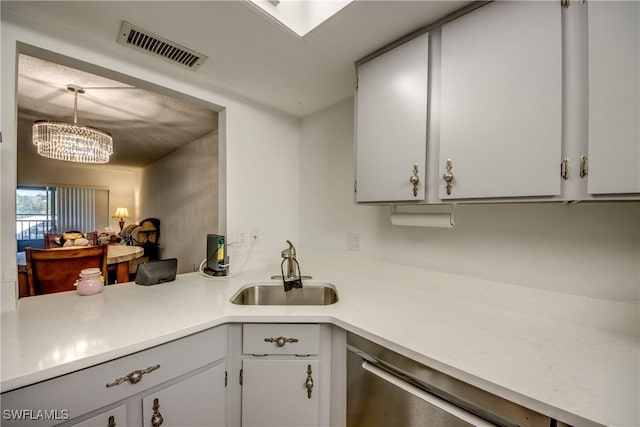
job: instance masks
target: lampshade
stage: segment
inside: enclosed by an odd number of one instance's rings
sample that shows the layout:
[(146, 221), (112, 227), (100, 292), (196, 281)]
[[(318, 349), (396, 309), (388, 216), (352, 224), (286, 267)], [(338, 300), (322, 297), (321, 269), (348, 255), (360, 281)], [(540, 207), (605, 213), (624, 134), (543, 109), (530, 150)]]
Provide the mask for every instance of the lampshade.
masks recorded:
[(84, 89), (74, 85), (68, 85), (67, 89), (74, 93), (74, 124), (42, 120), (36, 121), (33, 125), (33, 142), (37, 147), (38, 154), (53, 159), (84, 163), (107, 163), (113, 151), (113, 142), (110, 134), (101, 130), (77, 124), (77, 101), (78, 93), (84, 93)]
[(125, 218), (129, 218), (129, 216), (128, 209), (124, 207), (118, 207), (115, 212), (112, 218), (118, 218), (122, 219)]

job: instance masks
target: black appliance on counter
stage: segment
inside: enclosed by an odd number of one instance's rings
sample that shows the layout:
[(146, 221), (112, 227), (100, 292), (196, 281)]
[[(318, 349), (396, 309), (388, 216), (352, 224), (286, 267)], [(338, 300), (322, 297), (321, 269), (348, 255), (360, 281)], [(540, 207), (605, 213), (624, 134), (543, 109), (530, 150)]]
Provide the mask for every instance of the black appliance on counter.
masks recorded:
[(207, 237), (207, 252), (206, 263), (204, 271), (206, 274), (216, 276), (226, 276), (228, 272), (228, 260), (226, 240), (224, 235), (208, 234)]

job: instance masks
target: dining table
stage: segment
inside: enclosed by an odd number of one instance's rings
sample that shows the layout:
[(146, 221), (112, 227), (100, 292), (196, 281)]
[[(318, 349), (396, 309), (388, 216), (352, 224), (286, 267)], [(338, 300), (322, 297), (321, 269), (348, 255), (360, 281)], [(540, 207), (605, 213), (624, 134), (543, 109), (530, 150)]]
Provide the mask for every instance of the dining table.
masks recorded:
[(139, 246), (134, 246), (114, 244), (109, 244), (107, 252), (107, 259), (108, 269), (114, 268), (116, 271), (116, 283), (124, 283), (129, 281), (129, 261), (133, 260), (142, 256), (144, 252), (143, 248)]
[[(107, 265), (109, 271), (115, 271), (116, 277), (116, 283), (124, 283), (129, 281), (129, 261), (142, 257), (144, 253), (144, 249), (139, 246), (135, 246), (116, 244), (109, 244), (107, 247)], [(26, 256), (26, 252), (17, 252), (16, 258), (17, 260), (19, 292), (19, 297), (29, 296), (27, 277)], [(61, 248), (53, 248), (47, 250), (64, 250), (78, 247), (63, 247)]]

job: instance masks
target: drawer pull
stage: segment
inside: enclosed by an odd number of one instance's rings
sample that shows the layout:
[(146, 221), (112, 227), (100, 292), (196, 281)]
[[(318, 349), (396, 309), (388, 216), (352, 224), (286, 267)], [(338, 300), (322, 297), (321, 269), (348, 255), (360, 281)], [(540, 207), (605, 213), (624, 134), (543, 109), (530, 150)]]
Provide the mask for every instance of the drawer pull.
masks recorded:
[(306, 386), (308, 399), (311, 399), (312, 395), (312, 391), (314, 383), (313, 382), (311, 365), (308, 365), (306, 382), (305, 383)]
[(445, 180), (446, 184), (446, 189), (447, 195), (451, 195), (452, 191), (452, 182), (454, 178), (454, 176), (452, 172), (452, 163), (451, 159), (447, 159), (446, 166), (446, 171), (443, 175), (443, 179)]
[(297, 338), (288, 338), (280, 336), (280, 337), (275, 338), (269, 337), (271, 338), (265, 338), (264, 340), (265, 342), (276, 343), (278, 347), (282, 347), (287, 343), (295, 343), (299, 341)]
[(418, 186), (420, 181), (419, 176), (418, 165), (414, 164), (413, 168), (413, 172), (409, 180), (413, 187), (413, 193), (414, 197), (417, 197), (418, 190)]
[(581, 178), (585, 178), (588, 174), (588, 159), (586, 156), (582, 155), (580, 158), (580, 174), (579, 174)]
[(116, 424), (114, 416), (110, 416), (108, 419), (108, 427), (116, 427)]
[(151, 419), (151, 425), (154, 427), (159, 427), (161, 426), (163, 422), (163, 418), (159, 410), (160, 405), (159, 404), (159, 399), (155, 397), (153, 404), (153, 413)]
[(157, 365), (151, 366), (143, 370), (137, 370), (130, 373), (124, 377), (119, 378), (111, 382), (106, 384), (106, 387), (111, 387), (119, 385), (124, 382), (128, 382), (132, 384), (135, 384), (141, 381), (143, 375), (151, 372), (158, 369), (160, 366), (159, 364)]

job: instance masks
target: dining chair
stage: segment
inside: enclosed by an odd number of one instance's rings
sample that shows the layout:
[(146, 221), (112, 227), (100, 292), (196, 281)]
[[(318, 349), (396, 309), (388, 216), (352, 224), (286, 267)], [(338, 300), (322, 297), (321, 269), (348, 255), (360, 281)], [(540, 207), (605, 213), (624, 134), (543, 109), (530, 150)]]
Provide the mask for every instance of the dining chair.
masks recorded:
[[(56, 239), (60, 239), (64, 233), (44, 233), (45, 245), (45, 249), (58, 248), (63, 246), (57, 242)], [(97, 231), (92, 231), (94, 232), (82, 233), (89, 242), (91, 246), (97, 246)], [(66, 233), (78, 232), (76, 231), (68, 231)]]
[(26, 256), (27, 278), (30, 296), (74, 290), (74, 285), (82, 269), (89, 268), (99, 268), (102, 272), (103, 277), (106, 277), (107, 269), (107, 245), (97, 246), (51, 249), (40, 249), (26, 248)]

